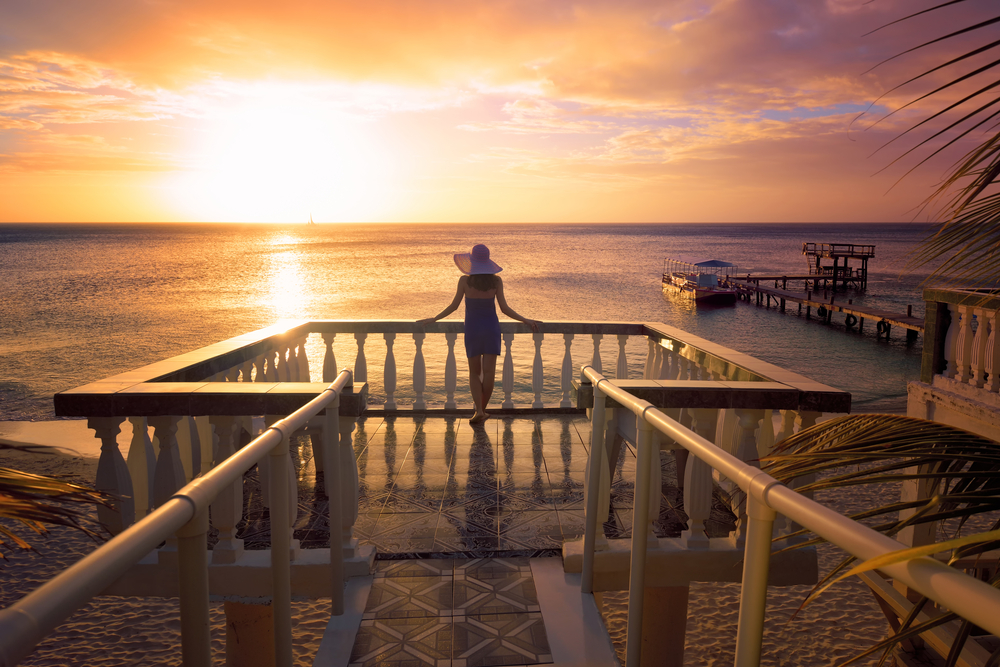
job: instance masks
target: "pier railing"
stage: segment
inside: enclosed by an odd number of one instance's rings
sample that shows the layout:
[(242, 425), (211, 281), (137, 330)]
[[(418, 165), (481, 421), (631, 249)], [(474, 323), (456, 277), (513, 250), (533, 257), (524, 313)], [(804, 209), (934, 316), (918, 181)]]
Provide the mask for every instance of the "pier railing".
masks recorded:
[[(847, 518), (781, 484), (753, 464), (716, 445), (696, 426), (693, 430), (636, 395), (622, 382), (606, 379), (595, 368), (583, 368), (583, 379), (591, 384), (594, 398), (593, 427), (581, 582), (584, 592), (599, 590), (598, 580), (609, 573), (597, 563), (597, 557), (608, 552), (595, 550), (599, 537), (598, 473), (605, 453), (604, 422), (605, 399), (635, 419), (637, 467), (633, 509), (633, 527), (627, 568), (629, 598), (626, 637), (626, 667), (640, 666), (642, 648), (645, 644), (642, 632), (647, 587), (678, 585), (663, 580), (683, 578), (663, 565), (670, 555), (670, 545), (659, 543), (644, 529), (656, 515), (649, 516), (653, 500), (659, 501), (655, 482), (660, 475), (656, 435), (687, 450), (700, 465), (733, 482), (745, 496), (745, 546), (739, 555), (742, 571), (736, 647), (735, 666), (752, 667), (759, 665), (768, 585), (781, 573), (771, 572), (772, 538), (779, 515), (808, 529), (864, 561), (908, 546)], [(929, 557), (925, 557), (881, 568), (887, 574), (991, 633), (1000, 634), (1000, 592), (982, 581)], [(712, 556), (707, 540), (695, 554), (703, 562)], [(659, 567), (647, 567), (647, 561), (657, 558)], [(698, 527), (694, 515), (688, 525)], [(688, 530), (684, 537), (690, 541), (693, 531)], [(688, 542), (686, 549), (699, 548)], [(686, 504), (685, 509), (691, 515), (692, 507)], [(671, 631), (661, 625), (660, 632)]]
[[(70, 615), (94, 597), (100, 595), (166, 540), (175, 575), (169, 583), (179, 597), (183, 665), (212, 665), (209, 610), (210, 589), (207, 541), (210, 510), (213, 520), (232, 511), (232, 491), (242, 485), (244, 472), (255, 464), (267, 470), (271, 493), (270, 553), (267, 592), (272, 601), (276, 665), (292, 665), (291, 600), (292, 596), (291, 557), (295, 550), (289, 523), (279, 519), (295, 512), (295, 485), (290, 483), (289, 439), (317, 416), (324, 422), (322, 446), (328, 462), (337, 461), (340, 397), (352, 381), (350, 371), (344, 371), (316, 397), (284, 419), (276, 420), (265, 432), (236, 452), (230, 452), (212, 468), (159, 500), (147, 516), (27, 596), (0, 611), (0, 667), (16, 665), (33, 647)], [(325, 595), (332, 595), (332, 614), (343, 613), (343, 560), (340, 549), (332, 548), (323, 575)], [(331, 526), (338, 523), (340, 489), (335, 475), (327, 476), (327, 493), (331, 499), (329, 513)]]

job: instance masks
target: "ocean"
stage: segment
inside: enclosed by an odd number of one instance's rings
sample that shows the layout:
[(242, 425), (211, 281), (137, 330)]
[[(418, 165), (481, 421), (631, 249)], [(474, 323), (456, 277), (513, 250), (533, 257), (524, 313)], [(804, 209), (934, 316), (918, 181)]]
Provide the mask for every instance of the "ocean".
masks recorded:
[[(869, 290), (844, 296), (862, 304), (923, 316), (921, 282), (928, 272), (900, 273), (909, 253), (931, 230), (924, 224), (320, 224), (316, 225), (164, 224), (0, 224), (0, 421), (53, 419), (52, 394), (284, 320), (303, 319), (417, 319), (438, 314), (453, 298), (458, 274), (451, 256), (484, 242), (502, 267), (508, 304), (524, 316), (544, 320), (662, 322), (852, 393), (855, 412), (905, 411), (906, 383), (919, 377), (922, 339), (908, 345), (901, 330), (888, 341), (876, 339), (874, 325), (862, 334), (846, 331), (837, 315), (830, 326), (798, 314), (793, 306), (785, 314), (744, 303), (706, 309), (660, 291), (664, 259), (672, 255), (724, 260), (737, 264), (741, 273), (804, 274), (808, 265), (800, 250), (804, 242), (874, 244), (876, 255), (869, 263)], [(441, 400), (443, 336), (427, 336), (428, 400)], [(545, 341), (547, 397), (557, 392), (562, 336)], [(373, 395), (379, 393), (384, 345), (372, 335), (366, 347)], [(530, 381), (531, 341), (520, 336), (514, 347), (520, 388)], [(353, 337), (341, 335), (334, 345), (341, 368), (352, 366), (356, 347)], [(412, 343), (400, 336), (395, 345), (400, 370), (412, 359)], [(640, 368), (646, 346), (637, 340), (630, 343), (631, 366)], [(590, 359), (590, 342), (574, 343), (574, 360), (578, 365)], [(602, 343), (606, 367), (614, 368), (615, 341)], [(310, 354), (320, 358), (322, 342), (310, 342)], [(401, 387), (396, 398), (406, 402), (408, 388)], [(465, 365), (459, 360), (460, 390)]]

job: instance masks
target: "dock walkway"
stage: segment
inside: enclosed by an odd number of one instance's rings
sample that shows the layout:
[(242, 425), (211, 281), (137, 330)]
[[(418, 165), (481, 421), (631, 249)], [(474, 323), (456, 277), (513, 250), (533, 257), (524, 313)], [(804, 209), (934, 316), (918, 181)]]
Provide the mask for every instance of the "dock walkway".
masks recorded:
[(907, 340), (914, 340), (918, 334), (922, 335), (924, 331), (924, 322), (922, 318), (914, 317), (910, 308), (906, 314), (895, 313), (879, 309), (857, 306), (849, 301), (836, 303), (836, 295), (829, 300), (819, 298), (811, 292), (804, 293), (760, 286), (760, 279), (732, 278), (727, 284), (736, 288), (741, 298), (748, 301), (755, 300), (756, 304), (770, 307), (773, 301), (780, 311), (785, 312), (787, 302), (798, 303), (799, 313), (805, 305), (807, 317), (811, 317), (812, 309), (816, 309), (816, 315), (830, 324), (834, 311), (845, 314), (845, 326), (849, 329), (857, 327), (859, 332), (863, 332), (866, 319), (876, 321), (876, 331), (878, 336), (884, 336), (888, 339), (894, 326), (907, 330)]

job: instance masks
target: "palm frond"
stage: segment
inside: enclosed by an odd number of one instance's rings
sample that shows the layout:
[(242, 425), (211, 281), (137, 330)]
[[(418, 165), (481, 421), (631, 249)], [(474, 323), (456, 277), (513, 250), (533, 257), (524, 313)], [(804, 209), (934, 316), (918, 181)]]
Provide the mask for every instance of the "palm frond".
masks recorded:
[[(105, 531), (100, 525), (88, 518), (85, 508), (96, 505), (114, 507), (114, 499), (111, 495), (68, 480), (34, 474), (14, 469), (0, 467), (0, 519), (10, 519), (38, 535), (46, 533), (46, 525), (61, 525), (79, 530), (98, 541), (104, 539)], [(8, 541), (18, 548), (28, 550), (34, 548), (27, 540), (17, 534), (10, 525), (0, 524), (0, 547), (9, 546)], [(20, 447), (9, 445), (0, 445), (0, 449), (15, 449), (46, 454), (50, 449), (38, 447)], [(4, 553), (0, 550), (0, 559), (5, 559)]]

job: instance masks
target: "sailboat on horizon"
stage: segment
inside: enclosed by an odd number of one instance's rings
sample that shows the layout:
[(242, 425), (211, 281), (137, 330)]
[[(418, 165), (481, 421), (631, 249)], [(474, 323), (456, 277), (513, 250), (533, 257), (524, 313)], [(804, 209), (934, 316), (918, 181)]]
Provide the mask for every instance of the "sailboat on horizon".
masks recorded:
[(308, 225), (314, 225), (316, 224), (313, 220), (311, 213), (310, 213)]

